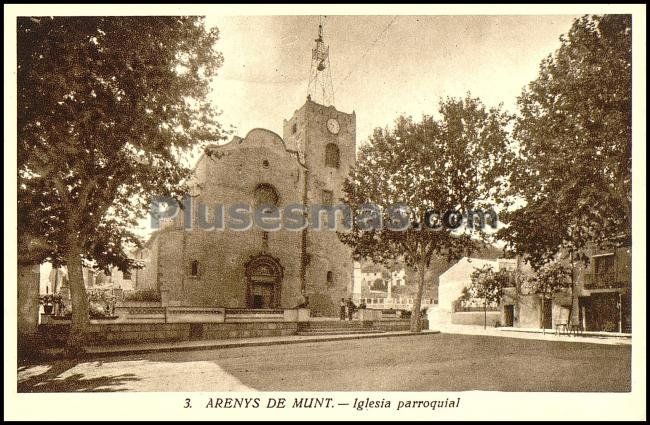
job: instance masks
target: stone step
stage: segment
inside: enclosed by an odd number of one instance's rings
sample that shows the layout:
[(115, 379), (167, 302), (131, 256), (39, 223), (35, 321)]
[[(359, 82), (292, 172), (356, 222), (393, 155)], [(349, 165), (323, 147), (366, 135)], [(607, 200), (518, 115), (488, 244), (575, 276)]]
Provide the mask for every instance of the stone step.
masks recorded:
[(304, 329), (298, 328), (296, 332), (303, 333), (308, 333), (331, 332), (341, 333), (354, 332), (371, 332), (375, 330), (383, 330), (376, 328), (355, 329), (347, 328), (339, 328), (317, 329)]
[(317, 330), (301, 331), (296, 334), (302, 336), (329, 335), (333, 335), (356, 334), (368, 334), (385, 333), (385, 331), (376, 329), (355, 330), (345, 329), (339, 329), (341, 330), (333, 329), (326, 330)]
[(372, 327), (372, 322), (302, 322), (299, 326), (308, 327), (312, 329), (321, 328), (338, 328), (342, 327), (349, 328), (361, 328)]

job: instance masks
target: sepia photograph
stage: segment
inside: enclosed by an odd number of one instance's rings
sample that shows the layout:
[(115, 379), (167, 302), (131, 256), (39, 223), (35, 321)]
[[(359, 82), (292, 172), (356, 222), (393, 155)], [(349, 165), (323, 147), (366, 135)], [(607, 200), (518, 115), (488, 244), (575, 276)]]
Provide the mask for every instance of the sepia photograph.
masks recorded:
[[(578, 407), (566, 419), (592, 419), (584, 403), (621, 405), (619, 418), (645, 419), (645, 285), (645, 5), (622, 8), (548, 6), (533, 14), (522, 8), (473, 8), (379, 7), (266, 7), (184, 6), (45, 8), (14, 6), (5, 19), (5, 127), (5, 222), (5, 319), (5, 386), (18, 401), (30, 394), (55, 403), (50, 393), (63, 393), (72, 406), (85, 393), (95, 393), (119, 409), (114, 393), (152, 399), (146, 405), (186, 420), (223, 411), (240, 419), (307, 411), (312, 419), (407, 417), (422, 420), (471, 418), (494, 397), (505, 405), (511, 397), (536, 396), (556, 419), (573, 399)], [(499, 418), (540, 420), (539, 411), (505, 412)], [(35, 415), (14, 406), (13, 418)], [(554, 404), (561, 394), (568, 404)]]

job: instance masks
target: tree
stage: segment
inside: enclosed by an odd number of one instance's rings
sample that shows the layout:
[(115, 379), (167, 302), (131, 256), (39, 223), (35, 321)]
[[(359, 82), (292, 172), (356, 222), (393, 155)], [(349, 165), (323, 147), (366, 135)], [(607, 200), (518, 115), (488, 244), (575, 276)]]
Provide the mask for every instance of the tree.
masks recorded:
[(510, 195), (519, 200), (522, 207), (501, 216), (509, 225), (500, 231), (497, 237), (507, 242), (512, 249), (525, 257), (535, 269), (553, 260), (558, 252), (569, 252), (571, 262), (582, 257), (581, 250), (591, 243), (601, 246), (625, 246), (631, 243), (631, 19), (628, 14), (627, 15), (586, 16), (575, 20), (568, 34), (560, 38), (561, 47), (542, 61), (537, 79), (529, 84), (518, 100), (519, 114), (514, 127), (514, 136), (519, 146), (511, 180)]
[(554, 294), (570, 289), (571, 293), (572, 303), (571, 309), (569, 315), (569, 320), (571, 320), (573, 305), (574, 291), (573, 274), (573, 266), (569, 267), (560, 261), (552, 261), (539, 268), (539, 270), (524, 283), (525, 288), (522, 292), (539, 294), (542, 301), (542, 313), (544, 310), (544, 305), (545, 301), (552, 298)]
[(477, 99), (468, 95), (463, 99), (450, 98), (440, 102), (439, 119), (425, 115), (419, 123), (408, 117), (398, 117), (393, 129), (376, 128), (367, 145), (361, 147), (356, 165), (344, 185), (344, 200), (357, 218), (349, 230), (339, 233), (340, 240), (351, 247), (355, 256), (386, 264), (399, 258), (418, 272), (418, 284), (411, 317), (411, 332), (421, 331), (420, 309), (426, 270), (434, 257), (446, 257), (448, 261), (469, 255), (479, 242), (471, 236), (485, 237), (485, 231), (468, 226), (463, 229), (452, 226), (423, 226), (427, 212), (438, 212), (443, 220), (468, 216), (469, 212), (485, 207), (499, 195), (511, 156), (506, 128), (511, 118), (499, 108), (488, 109)]
[(88, 320), (88, 302), (82, 276), (81, 259), (93, 260), (104, 270), (113, 265), (125, 271), (134, 266), (126, 251), (128, 244), (139, 245), (139, 240), (129, 229), (144, 215), (153, 196), (181, 197), (187, 190), (185, 182), (191, 172), (182, 156), (198, 144), (222, 138), (222, 130), (208, 101), (209, 82), (222, 62), (222, 55), (213, 49), (218, 37), (217, 28), (207, 30), (201, 17), (46, 17), (18, 19), (18, 226), (20, 262), (40, 263), (49, 259), (55, 266), (68, 265), (73, 316), (69, 348), (80, 348)]
[(484, 328), (487, 328), (487, 306), (493, 304), (499, 305), (503, 298), (505, 288), (512, 286), (512, 281), (510, 272), (506, 270), (500, 270), (495, 272), (491, 266), (484, 266), (483, 268), (475, 270), (471, 275), (471, 285), (463, 293), (463, 297), (471, 299), (479, 299), (483, 300), (484, 318)]

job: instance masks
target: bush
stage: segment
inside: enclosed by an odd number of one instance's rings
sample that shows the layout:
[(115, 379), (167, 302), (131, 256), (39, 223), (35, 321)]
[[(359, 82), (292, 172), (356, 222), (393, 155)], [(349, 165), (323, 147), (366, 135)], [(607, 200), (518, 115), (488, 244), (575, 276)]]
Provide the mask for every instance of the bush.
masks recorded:
[(91, 318), (98, 317), (103, 317), (107, 315), (106, 310), (105, 312), (105, 307), (98, 303), (92, 302), (89, 305), (89, 314)]
[(144, 289), (142, 290), (138, 290), (130, 292), (124, 294), (124, 301), (145, 302), (161, 302), (161, 296), (160, 292), (154, 289)]
[(613, 332), (618, 331), (618, 324), (614, 322), (610, 321), (606, 321), (603, 326), (603, 331), (608, 332)]

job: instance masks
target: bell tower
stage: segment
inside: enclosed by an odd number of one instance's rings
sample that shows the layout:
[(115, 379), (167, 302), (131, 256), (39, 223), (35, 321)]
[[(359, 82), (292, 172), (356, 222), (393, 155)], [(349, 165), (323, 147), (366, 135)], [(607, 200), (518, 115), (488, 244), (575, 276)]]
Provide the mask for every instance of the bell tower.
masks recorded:
[(325, 44), (324, 36), (323, 17), (319, 17), (318, 36), (315, 40), (315, 45), (312, 51), (312, 55), (310, 73), (308, 88), (308, 93), (315, 101), (324, 105), (334, 105), (334, 91), (332, 81), (330, 60), (329, 53), (329, 45)]
[[(312, 51), (312, 66), (310, 78), (310, 90), (305, 103), (290, 119), (284, 121), (283, 138), (288, 149), (296, 151), (306, 170), (303, 204), (308, 208), (310, 222), (315, 221), (312, 213), (314, 206), (336, 206), (342, 204), (343, 184), (356, 160), (356, 114), (341, 112), (334, 107), (333, 90), (327, 91), (331, 84), (331, 74), (329, 70), (329, 47), (324, 44), (321, 22), (315, 47)], [(328, 221), (327, 228), (315, 229), (311, 226), (303, 231), (302, 245), (303, 267), (302, 284), (304, 293), (308, 296), (311, 310), (323, 315), (334, 316), (338, 314), (338, 304), (341, 298), (352, 297), (353, 267), (351, 249), (339, 241), (336, 231), (339, 227), (329, 226), (329, 217), (323, 219)]]

